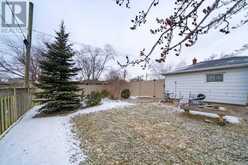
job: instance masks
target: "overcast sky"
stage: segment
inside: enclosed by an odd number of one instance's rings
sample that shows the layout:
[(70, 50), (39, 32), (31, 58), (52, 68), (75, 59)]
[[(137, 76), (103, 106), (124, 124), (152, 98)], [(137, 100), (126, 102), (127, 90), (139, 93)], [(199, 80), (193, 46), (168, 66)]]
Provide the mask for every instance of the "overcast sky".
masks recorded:
[[(147, 20), (151, 22), (135, 31), (129, 29), (131, 20), (139, 10), (146, 9), (149, 4), (150, 0), (132, 0), (131, 9), (120, 7), (115, 4), (115, 0), (33, 0), (34, 4), (34, 29), (40, 31), (53, 34), (62, 20), (64, 19), (67, 31), (71, 33), (71, 38), (72, 42), (78, 42), (95, 46), (102, 46), (106, 44), (111, 44), (115, 49), (123, 54), (128, 54), (135, 58), (141, 49), (145, 48), (149, 49), (155, 41), (156, 39), (149, 31), (151, 27), (157, 27), (153, 18), (160, 17), (165, 17), (170, 15), (173, 11), (173, 0), (161, 0), (159, 7), (153, 9)], [(248, 26), (246, 25), (227, 36), (215, 31), (211, 31), (207, 37), (200, 38), (198, 43), (194, 47), (185, 49), (180, 57), (170, 56), (169, 57), (167, 62), (175, 65), (184, 59), (190, 65), (194, 56), (200, 61), (208, 57), (213, 54), (229, 53), (236, 49), (240, 48), (243, 44), (247, 43), (247, 37), (242, 37), (248, 33)], [(132, 76), (143, 73), (139, 67), (134, 68), (130, 67), (128, 69)], [(153, 54), (158, 56), (158, 51)], [(245, 53), (241, 55), (246, 55)]]

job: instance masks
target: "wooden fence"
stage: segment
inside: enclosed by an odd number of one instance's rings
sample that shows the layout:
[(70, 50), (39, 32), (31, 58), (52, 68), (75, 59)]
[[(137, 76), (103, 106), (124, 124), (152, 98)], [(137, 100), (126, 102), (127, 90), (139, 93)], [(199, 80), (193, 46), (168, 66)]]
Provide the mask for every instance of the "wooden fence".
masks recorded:
[(85, 95), (89, 94), (93, 91), (99, 91), (105, 90), (109, 91), (114, 98), (120, 98), (121, 91), (124, 89), (129, 89), (131, 93), (131, 96), (135, 96), (144, 97), (142, 96), (157, 98), (163, 98), (164, 94), (165, 82), (164, 80), (160, 80), (140, 81), (128, 82), (121, 80), (119, 81), (114, 81), (110, 82), (107, 84), (100, 85), (92, 84), (80, 84), (78, 85), (81, 90), (84, 90), (85, 94), (84, 92)]
[(26, 112), (31, 108), (32, 104), (32, 97), (30, 93), (30, 90), (26, 88), (3, 88), (5, 89), (0, 89), (0, 135), (10, 127), (15, 122)]

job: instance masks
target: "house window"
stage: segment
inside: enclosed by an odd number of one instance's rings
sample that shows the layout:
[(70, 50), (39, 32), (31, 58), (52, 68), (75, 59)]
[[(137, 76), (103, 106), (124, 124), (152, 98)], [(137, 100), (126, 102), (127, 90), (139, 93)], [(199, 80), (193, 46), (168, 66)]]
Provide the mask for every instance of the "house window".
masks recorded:
[(207, 74), (207, 82), (223, 82), (224, 81), (224, 77), (223, 74)]

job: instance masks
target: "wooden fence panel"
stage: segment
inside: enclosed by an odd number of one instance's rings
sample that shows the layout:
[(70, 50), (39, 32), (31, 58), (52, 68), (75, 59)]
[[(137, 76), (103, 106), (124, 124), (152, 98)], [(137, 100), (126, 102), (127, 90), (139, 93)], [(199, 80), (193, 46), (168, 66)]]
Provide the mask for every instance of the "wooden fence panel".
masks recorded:
[(10, 127), (11, 127), (13, 123), (14, 123), (26, 112), (31, 108), (32, 104), (32, 97), (28, 89), (22, 88), (13, 89), (7, 88), (9, 89), (0, 89), (0, 135)]
[(3, 98), (0, 97), (0, 132), (1, 134), (4, 130), (4, 117), (3, 104)]

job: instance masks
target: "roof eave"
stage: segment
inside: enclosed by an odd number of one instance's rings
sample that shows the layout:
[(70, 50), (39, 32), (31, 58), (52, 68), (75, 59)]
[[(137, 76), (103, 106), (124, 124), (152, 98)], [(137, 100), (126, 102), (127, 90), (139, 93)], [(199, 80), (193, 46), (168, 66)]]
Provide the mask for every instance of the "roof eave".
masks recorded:
[(191, 73), (195, 72), (210, 71), (215, 70), (228, 69), (239, 68), (248, 67), (248, 64), (238, 64), (234, 65), (229, 65), (217, 67), (211, 67), (198, 69), (192, 70), (176, 71), (174, 72), (162, 74), (163, 76), (174, 75), (178, 74)]

